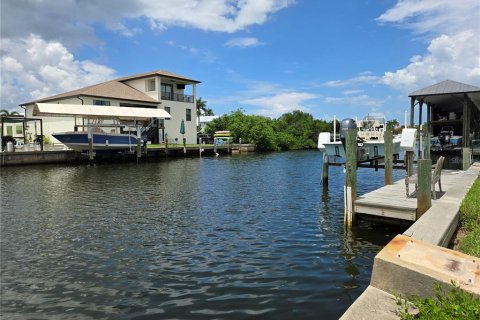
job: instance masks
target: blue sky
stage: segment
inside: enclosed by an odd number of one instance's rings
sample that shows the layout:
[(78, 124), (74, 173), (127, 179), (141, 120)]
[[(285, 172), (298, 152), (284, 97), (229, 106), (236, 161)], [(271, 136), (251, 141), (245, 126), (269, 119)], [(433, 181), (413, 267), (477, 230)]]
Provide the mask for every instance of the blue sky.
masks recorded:
[(383, 114), (389, 119), (396, 118), (403, 124), (404, 113), (409, 107), (408, 92), (448, 79), (480, 86), (480, 0), (453, 1), (449, 0), (361, 0), (339, 1), (289, 0), (208, 0), (204, 1), (160, 0), (75, 1), (71, 0), (2, 0), (1, 7), (2, 68), (1, 107), (12, 110), (20, 103), (127, 75), (162, 69), (202, 81), (196, 92), (218, 116), (242, 108), (248, 113), (274, 117), (298, 109), (307, 112), (320, 119), (363, 117), (369, 113)]

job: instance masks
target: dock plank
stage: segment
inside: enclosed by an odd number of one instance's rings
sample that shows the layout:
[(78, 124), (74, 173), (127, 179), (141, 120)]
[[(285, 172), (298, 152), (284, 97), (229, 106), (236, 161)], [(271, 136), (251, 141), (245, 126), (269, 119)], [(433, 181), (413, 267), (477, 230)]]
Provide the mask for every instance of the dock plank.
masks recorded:
[[(400, 179), (391, 185), (385, 186), (359, 196), (355, 202), (355, 210), (360, 216), (363, 215), (377, 216), (386, 218), (415, 221), (416, 217), (417, 201), (416, 197), (414, 193), (415, 189), (414, 185), (409, 185), (410, 196), (406, 197), (406, 192), (405, 179)], [(439, 192), (438, 184), (435, 189), (439, 200), (447, 191), (455, 186), (458, 182), (462, 180), (463, 171), (449, 170), (442, 170), (442, 189), (443, 193)], [(432, 198), (432, 208), (437, 200)]]

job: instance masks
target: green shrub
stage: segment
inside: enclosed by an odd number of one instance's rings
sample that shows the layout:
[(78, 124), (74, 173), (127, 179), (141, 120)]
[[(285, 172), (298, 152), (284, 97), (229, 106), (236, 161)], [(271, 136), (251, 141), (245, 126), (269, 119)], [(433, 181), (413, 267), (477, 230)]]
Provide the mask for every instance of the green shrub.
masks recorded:
[[(422, 299), (417, 296), (410, 298), (409, 301), (401, 297), (397, 297), (397, 304), (399, 307), (399, 315), (401, 320), (412, 320), (416, 319), (425, 320), (476, 320), (480, 319), (480, 299), (471, 293), (463, 291), (456, 285), (452, 282), (452, 288), (448, 293), (444, 293), (441, 288), (440, 284), (435, 284), (435, 297)], [(418, 310), (418, 314), (414, 315), (409, 313), (409, 302), (414, 305)]]

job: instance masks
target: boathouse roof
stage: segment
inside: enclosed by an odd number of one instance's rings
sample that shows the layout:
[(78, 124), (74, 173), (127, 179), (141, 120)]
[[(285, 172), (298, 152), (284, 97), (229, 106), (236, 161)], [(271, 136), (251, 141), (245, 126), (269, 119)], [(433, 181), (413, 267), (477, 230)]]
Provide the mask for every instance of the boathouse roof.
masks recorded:
[(446, 80), (422, 89), (417, 90), (409, 94), (409, 97), (416, 99), (416, 100), (438, 105), (451, 105), (463, 98), (466, 95), (480, 110), (480, 87), (479, 87), (450, 80)]
[(424, 96), (435, 95), (448, 94), (471, 93), (476, 92), (480, 92), (480, 87), (478, 87), (450, 80), (446, 80), (441, 82), (422, 89), (417, 90), (409, 94), (409, 97)]

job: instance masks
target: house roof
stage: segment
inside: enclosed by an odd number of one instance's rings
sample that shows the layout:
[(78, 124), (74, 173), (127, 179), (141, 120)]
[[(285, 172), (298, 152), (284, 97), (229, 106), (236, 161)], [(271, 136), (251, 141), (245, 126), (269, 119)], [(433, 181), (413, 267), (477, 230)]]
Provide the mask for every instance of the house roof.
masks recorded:
[(441, 82), (425, 88), (417, 90), (409, 94), (409, 97), (427, 96), (434, 95), (451, 94), (480, 92), (480, 87), (478, 87), (450, 80), (446, 80)]
[(148, 103), (159, 103), (157, 100), (142, 92), (132, 87), (125, 84), (124, 82), (130, 80), (149, 77), (156, 75), (192, 83), (202, 83), (199, 81), (191, 79), (163, 70), (158, 70), (134, 75), (120, 78), (94, 85), (85, 87), (37, 100), (22, 104), (22, 106), (40, 102), (47, 102), (55, 100), (79, 96), (88, 96), (123, 100), (127, 100)]
[(158, 76), (170, 78), (187, 82), (196, 83), (201, 83), (200, 81), (188, 78), (165, 70), (156, 70), (154, 71), (153, 71), (137, 74), (116, 79), (116, 81), (124, 81), (147, 77)]
[(126, 100), (153, 103), (158, 103), (158, 101), (138, 90), (116, 80), (112, 80), (98, 84), (51, 96), (23, 104), (21, 105), (26, 105), (41, 102), (46, 102), (54, 100), (78, 96), (88, 96)]

